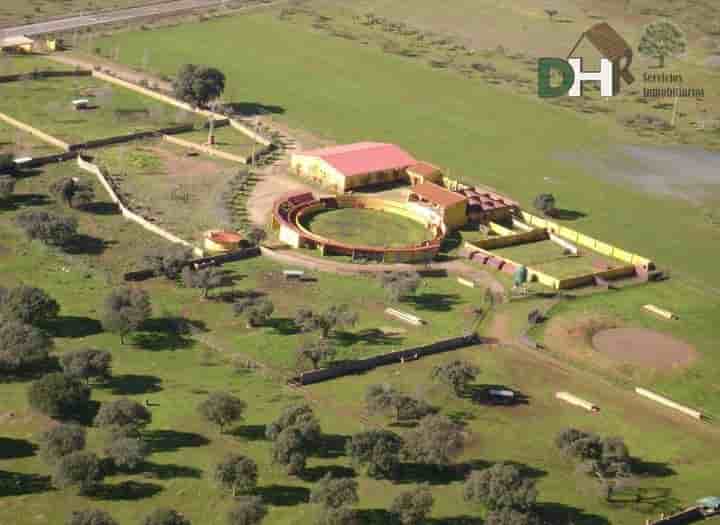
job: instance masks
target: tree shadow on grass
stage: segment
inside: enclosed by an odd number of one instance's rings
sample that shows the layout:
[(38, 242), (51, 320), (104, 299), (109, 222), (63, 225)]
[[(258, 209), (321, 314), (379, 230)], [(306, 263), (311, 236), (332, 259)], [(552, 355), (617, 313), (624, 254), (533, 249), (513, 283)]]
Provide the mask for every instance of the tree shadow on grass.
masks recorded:
[(117, 241), (108, 241), (84, 234), (76, 234), (70, 242), (65, 245), (62, 249), (67, 253), (73, 255), (100, 255), (105, 252), (108, 248), (117, 244)]
[(575, 525), (610, 525), (610, 521), (604, 517), (593, 514), (589, 514), (578, 508), (554, 502), (542, 502), (537, 504), (537, 512), (542, 517), (545, 522), (560, 525), (572, 524)]
[(113, 395), (137, 395), (160, 392), (162, 389), (161, 385), (162, 381), (159, 377), (150, 375), (123, 374), (118, 376), (113, 377), (102, 386), (111, 389)]
[(281, 335), (298, 335), (301, 331), (297, 326), (292, 318), (282, 317), (275, 317), (270, 319), (265, 322), (265, 326), (272, 328)]
[(481, 470), (491, 466), (491, 463), (481, 460), (474, 460), (467, 462), (445, 466), (424, 464), (420, 463), (401, 463), (396, 481), (402, 484), (427, 483), (431, 485), (446, 485), (455, 482), (463, 481), (472, 470)]
[(34, 456), (37, 449), (36, 445), (27, 440), (3, 437), (0, 437), (0, 460), (25, 458)]
[(483, 525), (484, 521), (480, 518), (471, 516), (464, 515), (462, 516), (449, 517), (437, 518), (432, 518), (426, 521), (426, 525)]
[(523, 477), (528, 478), (536, 479), (547, 476), (548, 472), (542, 469), (537, 468), (523, 463), (509, 460), (510, 461), (504, 461), (503, 463), (511, 465), (517, 468), (520, 472)]
[(90, 400), (84, 408), (80, 410), (75, 413), (71, 417), (65, 418), (69, 421), (74, 421), (82, 425), (91, 426), (100, 408), (101, 404), (100, 402), (94, 400)]
[(639, 476), (654, 477), (667, 477), (676, 475), (677, 473), (667, 462), (650, 462), (635, 458), (632, 459), (634, 473)]
[(110, 202), (92, 202), (82, 206), (80, 209), (83, 211), (96, 215), (101, 215), (105, 216), (116, 215), (120, 214), (120, 210), (117, 204)]
[(360, 525), (395, 525), (399, 523), (395, 515), (394, 515), (385, 509), (359, 509), (356, 514), (358, 519), (357, 522)]
[(413, 304), (417, 310), (444, 312), (450, 312), (460, 301), (460, 296), (456, 294), (421, 293), (420, 294), (407, 298), (406, 301)]
[(164, 489), (162, 486), (154, 483), (141, 482), (130, 480), (114, 485), (102, 484), (93, 490), (89, 495), (95, 499), (103, 500), (124, 501), (133, 501), (153, 497)]
[(206, 437), (200, 434), (189, 432), (180, 432), (172, 430), (151, 430), (143, 433), (143, 436), (150, 446), (153, 452), (169, 452), (176, 451), (183, 448), (190, 448), (208, 445), (210, 442)]
[(149, 462), (145, 462), (141, 468), (147, 477), (155, 479), (164, 480), (179, 478), (189, 478), (198, 479), (202, 478), (203, 471), (197, 468), (182, 465), (170, 464), (160, 464)]
[(28, 495), (46, 492), (52, 489), (50, 477), (34, 474), (19, 473), (0, 470), (0, 498), (4, 497)]
[(47, 196), (42, 194), (21, 194), (17, 195), (13, 195), (9, 198), (3, 201), (0, 201), (0, 210), (11, 211), (17, 210), (23, 207), (42, 206), (49, 204), (51, 202)]
[(266, 503), (273, 506), (293, 506), (309, 502), (310, 490), (304, 487), (280, 485), (274, 484), (272, 485), (257, 487), (255, 492)]
[(338, 465), (318, 465), (320, 466), (309, 467), (304, 470), (300, 478), (305, 482), (316, 483), (325, 476), (329, 474), (333, 478), (353, 478), (357, 476), (355, 470), (346, 466)]
[(555, 209), (552, 215), (553, 218), (557, 220), (573, 221), (587, 216), (587, 214), (582, 212), (572, 210), (562, 209)]
[(285, 107), (274, 105), (268, 105), (258, 102), (250, 102), (244, 101), (242, 102), (233, 102), (224, 104), (225, 107), (233, 113), (243, 116), (252, 116), (266, 114), (281, 114), (285, 113)]
[(266, 425), (243, 425), (233, 428), (228, 434), (246, 441), (261, 441), (266, 440)]
[(133, 342), (134, 345), (144, 350), (154, 351), (173, 350), (184, 349), (192, 346), (193, 341), (184, 337), (169, 333), (146, 332), (133, 335)]
[(317, 451), (314, 455), (317, 457), (326, 458), (330, 459), (344, 456), (346, 453), (346, 446), (351, 437), (337, 434), (323, 434), (320, 441), (320, 444)]
[(97, 320), (86, 317), (72, 316), (58, 316), (57, 318), (43, 322), (41, 327), (53, 337), (66, 338), (78, 338), (87, 337), (101, 333), (103, 331), (101, 323)]
[(398, 335), (393, 335), (387, 334), (380, 330), (375, 328), (361, 330), (357, 332), (337, 331), (333, 333), (333, 341), (339, 346), (347, 347), (363, 343), (369, 345), (392, 345), (401, 343), (405, 337)]

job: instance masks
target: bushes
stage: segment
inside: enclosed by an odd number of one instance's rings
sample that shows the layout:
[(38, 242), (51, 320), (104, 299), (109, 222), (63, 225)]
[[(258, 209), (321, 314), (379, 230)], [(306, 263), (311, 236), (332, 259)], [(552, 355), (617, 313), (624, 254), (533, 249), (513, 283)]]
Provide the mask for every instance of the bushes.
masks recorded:
[(43, 332), (31, 326), (23, 324), (17, 321), (5, 321), (0, 322), (0, 372), (15, 373), (34, 371), (47, 363), (52, 342)]
[(28, 402), (33, 409), (54, 418), (66, 418), (84, 411), (90, 399), (90, 388), (76, 378), (68, 377), (61, 373), (51, 373), (32, 383), (28, 391)]
[(67, 246), (72, 239), (76, 236), (78, 223), (74, 217), (67, 217), (41, 211), (23, 211), (16, 218), (16, 223), (30, 239), (37, 239), (48, 245), (62, 247)]

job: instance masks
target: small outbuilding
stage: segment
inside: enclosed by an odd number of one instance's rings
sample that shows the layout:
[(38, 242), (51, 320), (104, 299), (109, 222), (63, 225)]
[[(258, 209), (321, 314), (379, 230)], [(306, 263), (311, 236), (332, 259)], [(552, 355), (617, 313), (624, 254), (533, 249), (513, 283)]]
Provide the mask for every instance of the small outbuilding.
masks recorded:
[(212, 254), (217, 254), (231, 252), (245, 247), (248, 243), (240, 233), (217, 230), (210, 230), (205, 232), (203, 245), (205, 252)]
[(467, 197), (456, 192), (451, 191), (437, 184), (430, 182), (424, 182), (411, 188), (408, 198), (408, 202), (417, 202), (426, 204), (440, 211), (444, 222), (449, 229), (456, 229), (461, 227), (467, 223)]
[(0, 41), (0, 50), (5, 53), (15, 54), (32, 53), (35, 41), (27, 37), (21, 35), (19, 36), (7, 37), (1, 40)]
[(427, 162), (420, 162), (411, 166), (406, 169), (410, 185), (413, 186), (426, 182), (432, 182), (438, 184), (442, 184), (443, 178), (443, 174), (440, 168)]

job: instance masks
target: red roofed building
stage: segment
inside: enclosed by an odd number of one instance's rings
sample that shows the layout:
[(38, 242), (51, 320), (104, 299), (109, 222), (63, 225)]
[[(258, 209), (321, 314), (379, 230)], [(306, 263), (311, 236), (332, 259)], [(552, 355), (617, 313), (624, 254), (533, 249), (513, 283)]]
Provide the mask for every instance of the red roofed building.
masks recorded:
[(390, 182), (406, 178), (405, 169), (418, 163), (413, 157), (401, 148), (392, 144), (369, 142), (360, 142), (352, 144), (336, 146), (313, 150), (302, 151), (292, 155), (291, 168), (298, 174), (309, 178), (340, 193), (351, 189), (374, 184)]
[(444, 222), (448, 228), (455, 229), (464, 225), (467, 221), (467, 217), (466, 213), (468, 200), (466, 196), (430, 182), (423, 182), (412, 187), (409, 194), (408, 199), (411, 202), (418, 202), (432, 207), (441, 211)]

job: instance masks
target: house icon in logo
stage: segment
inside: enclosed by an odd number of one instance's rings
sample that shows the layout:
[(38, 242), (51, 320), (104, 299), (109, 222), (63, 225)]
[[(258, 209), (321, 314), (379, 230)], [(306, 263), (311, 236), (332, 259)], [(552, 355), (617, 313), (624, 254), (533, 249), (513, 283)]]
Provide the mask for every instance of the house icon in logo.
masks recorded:
[(614, 87), (613, 92), (618, 93), (621, 79), (628, 85), (634, 82), (635, 78), (629, 70), (633, 57), (632, 49), (625, 39), (613, 28), (606, 21), (593, 26), (582, 34), (568, 55), (568, 59), (571, 58), (584, 39), (588, 40), (596, 50), (600, 53), (602, 57), (613, 63), (613, 79)]

